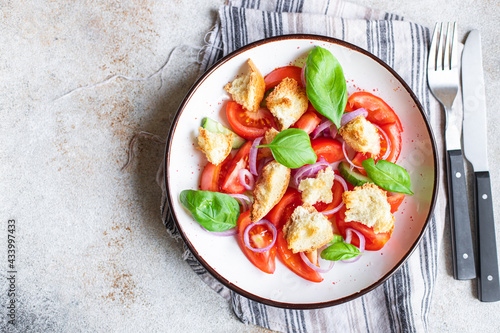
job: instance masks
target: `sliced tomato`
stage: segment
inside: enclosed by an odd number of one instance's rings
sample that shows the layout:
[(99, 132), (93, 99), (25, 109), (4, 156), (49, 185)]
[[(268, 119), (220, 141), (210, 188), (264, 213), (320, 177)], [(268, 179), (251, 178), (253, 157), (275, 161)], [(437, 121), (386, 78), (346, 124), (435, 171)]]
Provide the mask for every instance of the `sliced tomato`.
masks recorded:
[(252, 112), (245, 109), (240, 105), (233, 101), (228, 101), (226, 108), (226, 114), (229, 122), (234, 132), (247, 140), (251, 140), (264, 135), (266, 131), (272, 127), (277, 128), (274, 118), (270, 111), (264, 108), (259, 108), (258, 112)]
[(315, 112), (313, 107), (309, 103), (309, 107), (308, 110), (290, 127), (302, 129), (309, 134), (313, 132), (316, 127), (320, 124), (321, 120), (321, 119)]
[(280, 201), (277, 205), (272, 208), (270, 212), (266, 215), (266, 219), (273, 223), (280, 230), (288, 220), (296, 207), (302, 205), (301, 194), (296, 189), (289, 187)]
[(228, 155), (225, 160), (218, 165), (215, 165), (209, 162), (205, 166), (201, 175), (200, 188), (202, 191), (206, 191), (221, 192), (222, 190), (222, 181), (224, 180), (226, 172), (231, 160), (231, 155)]
[(368, 92), (356, 92), (349, 96), (346, 107), (346, 111), (348, 112), (356, 110), (360, 108), (365, 108), (368, 112), (367, 120), (380, 126), (388, 124), (396, 124), (398, 130), (402, 133), (403, 129), (399, 118), (388, 104), (380, 98)]
[(311, 140), (311, 146), (315, 152), (318, 158), (323, 157), (330, 163), (333, 163), (344, 159), (344, 155), (342, 149), (342, 144), (337, 140), (332, 138), (324, 137), (318, 137), (318, 138)]
[(302, 83), (301, 74), (302, 68), (297, 66), (286, 66), (277, 68), (268, 74), (264, 79), (266, 85), (264, 90), (267, 91), (280, 83), (286, 77), (294, 79), (301, 87)]
[(401, 193), (393, 193), (395, 194), (388, 195), (387, 200), (391, 206), (391, 213), (398, 211), (399, 207), (403, 201), (405, 197), (405, 194)]
[(240, 170), (247, 168), (248, 164), (249, 153), (253, 142), (248, 140), (246, 143), (241, 146), (236, 154), (229, 164), (227, 171), (221, 186), (222, 191), (230, 193), (237, 194), (242, 193), (246, 191), (245, 187), (241, 184), (239, 178), (239, 174)]
[(318, 283), (324, 281), (320, 274), (312, 269), (306, 265), (298, 253), (293, 253), (288, 247), (287, 241), (285, 239), (282, 230), (279, 229), (276, 242), (277, 246), (277, 250), (280, 260), (291, 270), (296, 274), (303, 278), (312, 282)]
[[(342, 201), (342, 194), (344, 191), (344, 189), (341, 183), (337, 181), (334, 181), (334, 183), (332, 187), (332, 192), (333, 198), (332, 202), (328, 204), (326, 203), (320, 202), (316, 203), (313, 205), (316, 209), (318, 212), (322, 212), (331, 210), (337, 207)], [(336, 213), (327, 215), (326, 214), (327, 218), (331, 218)]]
[[(238, 242), (241, 249), (250, 262), (262, 271), (269, 274), (273, 274), (275, 270), (276, 245), (266, 252), (258, 253), (251, 250), (245, 245), (244, 238), (244, 230), (251, 224), (250, 211), (247, 211), (241, 214), (237, 222), (238, 232)], [(261, 248), (269, 245), (272, 241), (272, 232), (263, 225), (259, 225), (252, 228), (249, 233), (250, 235), (250, 245), (255, 248)]]
[[(338, 213), (336, 217), (335, 222), (339, 231), (344, 239), (346, 236), (346, 228), (352, 228), (363, 234), (365, 238), (365, 249), (369, 251), (376, 251), (380, 250), (391, 237), (392, 232), (380, 233), (375, 233), (372, 227), (369, 227), (359, 222), (354, 221), (350, 222), (345, 222), (345, 213), (346, 209), (344, 205)], [(351, 243), (356, 246), (359, 246), (359, 239), (356, 234), (353, 233)]]

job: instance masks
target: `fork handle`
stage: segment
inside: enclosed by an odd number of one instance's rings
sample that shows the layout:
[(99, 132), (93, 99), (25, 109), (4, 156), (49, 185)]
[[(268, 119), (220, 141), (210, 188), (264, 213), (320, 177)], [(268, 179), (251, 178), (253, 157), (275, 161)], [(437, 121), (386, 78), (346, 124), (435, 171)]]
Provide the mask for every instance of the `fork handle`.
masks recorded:
[(500, 293), (499, 274), (494, 222), (493, 207), (491, 191), (490, 175), (487, 170), (482, 172), (475, 172), (475, 179), (476, 183), (475, 192), (476, 214), (477, 226), (479, 267), (478, 290), (479, 299), (484, 302), (500, 301)]
[(461, 149), (447, 150), (448, 182), (448, 193), (450, 220), (453, 269), (454, 278), (460, 280), (466, 280), (475, 278), (476, 274), (470, 221), (468, 205), (468, 200), (466, 182), (466, 176), (464, 166), (464, 158)]

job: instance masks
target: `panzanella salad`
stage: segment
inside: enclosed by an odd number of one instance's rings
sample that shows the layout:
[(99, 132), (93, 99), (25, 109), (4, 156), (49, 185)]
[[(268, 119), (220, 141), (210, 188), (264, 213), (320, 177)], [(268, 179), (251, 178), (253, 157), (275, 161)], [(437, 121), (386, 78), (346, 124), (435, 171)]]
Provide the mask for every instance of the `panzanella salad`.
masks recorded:
[(276, 256), (290, 269), (303, 278), (313, 282), (321, 282), (324, 274), (331, 270), (336, 261), (355, 262), (366, 251), (379, 251), (391, 237), (395, 224), (394, 215), (406, 194), (412, 195), (409, 176), (406, 170), (396, 164), (401, 150), (403, 128), (397, 115), (382, 99), (368, 92), (356, 92), (348, 96), (343, 70), (336, 58), (326, 49), (316, 46), (309, 54), (303, 67), (291, 66), (280, 67), (263, 77), (253, 61), (248, 59), (248, 72), (223, 87), (233, 99), (225, 106), (229, 129), (214, 120), (205, 117), (199, 129), (198, 148), (204, 152), (208, 161), (201, 175), (200, 190), (183, 190), (180, 195), (180, 201), (202, 227), (216, 236), (235, 236), (243, 253), (259, 270), (270, 274), (274, 273)]

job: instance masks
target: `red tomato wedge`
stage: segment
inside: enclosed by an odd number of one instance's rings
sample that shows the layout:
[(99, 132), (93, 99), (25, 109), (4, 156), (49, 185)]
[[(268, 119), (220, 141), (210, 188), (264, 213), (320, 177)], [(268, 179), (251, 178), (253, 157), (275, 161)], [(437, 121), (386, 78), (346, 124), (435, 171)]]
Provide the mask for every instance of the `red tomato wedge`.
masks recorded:
[(314, 130), (320, 123), (321, 122), (321, 118), (317, 115), (313, 108), (311, 104), (309, 104), (309, 108), (308, 109), (291, 127), (295, 128), (302, 129), (308, 134), (311, 134)]
[(280, 230), (288, 220), (296, 207), (302, 205), (301, 194), (296, 189), (289, 187), (280, 201), (277, 205), (272, 208), (270, 212), (266, 215), (266, 219), (273, 223)]
[(247, 140), (251, 140), (264, 135), (266, 131), (272, 127), (277, 128), (274, 118), (270, 111), (264, 108), (260, 108), (257, 112), (252, 112), (245, 109), (240, 105), (233, 101), (228, 101), (226, 108), (226, 114), (231, 127), (234, 132)]
[(276, 242), (278, 254), (281, 261), (291, 270), (296, 274), (303, 278), (312, 282), (318, 283), (324, 281), (320, 274), (309, 267), (304, 262), (298, 253), (293, 253), (289, 248), (288, 250), (288, 245), (284, 237), (282, 230), (279, 229)]
[(240, 183), (239, 176), (239, 171), (247, 168), (250, 150), (253, 142), (252, 141), (248, 141), (240, 147), (238, 151), (234, 157), (231, 161), (228, 167), (227, 172), (221, 186), (222, 190), (229, 193), (238, 194), (242, 193), (246, 191), (245, 187)]
[(333, 163), (344, 159), (344, 156), (342, 148), (342, 144), (337, 140), (332, 138), (324, 137), (318, 137), (318, 138), (311, 140), (311, 146), (318, 158), (323, 157), (330, 163)]
[(349, 96), (346, 107), (346, 111), (348, 112), (356, 110), (360, 108), (365, 108), (368, 112), (367, 120), (380, 126), (395, 123), (400, 132), (404, 131), (399, 118), (388, 104), (380, 98), (368, 92), (356, 92)]
[(301, 74), (302, 68), (297, 66), (286, 66), (277, 68), (268, 74), (264, 79), (266, 85), (264, 90), (267, 91), (272, 88), (273, 88), (281, 82), (286, 77), (294, 79), (301, 87), (302, 85)]
[[(247, 211), (241, 214), (237, 222), (238, 234), (238, 242), (241, 249), (245, 255), (257, 268), (266, 273), (273, 274), (275, 270), (276, 245), (266, 252), (258, 253), (251, 250), (245, 245), (244, 238), (244, 230), (251, 224), (250, 215), (250, 211)], [(250, 241), (253, 248), (261, 248), (270, 244), (272, 240), (272, 233), (263, 225), (254, 226), (250, 231)]]
[(224, 178), (231, 160), (231, 154), (225, 160), (218, 165), (215, 165), (209, 162), (207, 164), (204, 168), (202, 172), (200, 184), (200, 190), (205, 191), (222, 192), (222, 188), (221, 184)]
[[(338, 213), (336, 217), (335, 222), (339, 231), (344, 239), (346, 236), (346, 228), (352, 228), (358, 231), (364, 235), (366, 242), (365, 249), (369, 251), (376, 251), (380, 250), (391, 237), (392, 232), (380, 233), (375, 233), (372, 227), (369, 227), (359, 222), (345, 222), (345, 213), (346, 209), (344, 205)], [(351, 243), (356, 246), (359, 246), (359, 239), (356, 234), (353, 233)]]
[(393, 193), (395, 194), (388, 195), (387, 200), (391, 206), (391, 213), (398, 211), (399, 207), (403, 201), (405, 197), (405, 194), (401, 193)]

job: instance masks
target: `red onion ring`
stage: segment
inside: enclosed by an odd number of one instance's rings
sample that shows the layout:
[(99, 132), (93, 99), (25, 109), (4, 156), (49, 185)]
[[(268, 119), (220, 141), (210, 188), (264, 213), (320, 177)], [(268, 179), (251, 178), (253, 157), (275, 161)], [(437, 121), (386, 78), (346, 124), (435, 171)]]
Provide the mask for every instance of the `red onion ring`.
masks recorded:
[(317, 126), (311, 134), (313, 139), (315, 139), (326, 129), (333, 125), (333, 122), (327, 119), (325, 119)]
[(344, 140), (342, 144), (342, 148), (344, 155), (344, 156), (347, 161), (351, 166), (361, 170), (365, 168), (358, 166), (354, 164), (353, 163), (349, 158), (345, 148), (346, 144)]
[[(340, 210), (343, 207), (344, 203), (342, 200), (341, 203), (336, 207), (330, 210), (321, 212), (324, 215), (329, 215), (334, 214)], [(341, 176), (337, 175), (336, 174), (334, 180), (340, 182), (343, 187), (344, 191), (348, 191), (347, 183), (346, 182)]]
[(355, 118), (360, 115), (362, 115), (366, 118), (367, 114), (368, 116), (368, 112), (367, 110), (363, 108), (360, 108), (354, 111), (344, 113), (341, 119), (341, 127), (345, 125), (349, 122)]
[(232, 228), (228, 230), (219, 232), (214, 231), (210, 231), (205, 228), (200, 224), (200, 227), (205, 231), (212, 234), (212, 235), (225, 237), (230, 236), (236, 235), (237, 233), (237, 227)]
[(251, 202), (250, 198), (246, 195), (242, 194), (227, 194), (230, 196), (238, 200), (242, 205), (242, 210), (243, 212), (247, 211), (249, 207), (248, 206)]
[(317, 266), (310, 262), (310, 261), (307, 257), (304, 252), (300, 252), (300, 256), (306, 265), (315, 271), (319, 273), (326, 273), (330, 271), (333, 267), (335, 262), (333, 261), (329, 261), (330, 263), (328, 267), (326, 268), (321, 268)]
[(321, 170), (331, 165), (323, 158), (325, 157), (321, 157), (316, 163), (309, 165), (305, 165), (295, 170), (294, 178), (293, 179), (296, 186), (299, 186), (300, 182), (303, 178), (310, 177), (316, 174)]
[(387, 149), (384, 155), (381, 159), (385, 161), (390, 154), (391, 144), (388, 136), (385, 131), (381, 129), (378, 125), (372, 123), (382, 134), (384, 137), (387, 143)]
[[(252, 175), (248, 169), (241, 169), (239, 172), (239, 178), (241, 185), (243, 185), (246, 190), (253, 190), (255, 184), (255, 180), (253, 175)], [(248, 177), (249, 183), (246, 182), (246, 180)]]
[[(249, 224), (244, 231), (244, 242), (246, 247), (254, 252), (259, 253), (265, 252), (272, 248), (274, 245), (276, 241), (277, 237), (277, 231), (276, 226), (269, 221), (265, 219), (263, 219), (253, 223)], [(258, 225), (264, 225), (268, 226), (271, 230), (273, 235), (273, 239), (271, 243), (267, 246), (263, 248), (253, 248), (250, 243), (250, 240), (249, 233), (252, 228)]]
[(258, 149), (256, 146), (259, 145), (263, 137), (259, 137), (254, 140), (250, 150), (249, 153), (249, 168), (251, 173), (256, 176), (258, 175), (257, 170), (257, 162), (256, 164), (257, 159), (257, 155)]
[(307, 87), (306, 86), (305, 71), (306, 65), (304, 62), (304, 64), (301, 71), (301, 79), (303, 87)]
[[(359, 245), (359, 249), (362, 254), (363, 252), (364, 254), (366, 241), (364, 235), (358, 231), (352, 228), (346, 228), (346, 239), (343, 241), (350, 244), (352, 239), (352, 234), (353, 232), (358, 236), (360, 244)], [(359, 255), (351, 259), (342, 260), (342, 262), (347, 263), (353, 263), (359, 260), (361, 256)]]
[(266, 164), (273, 160), (274, 158), (270, 156), (270, 157), (263, 158), (259, 160), (259, 165), (258, 163), (257, 171), (258, 175), (260, 175), (262, 171), (262, 170)]

